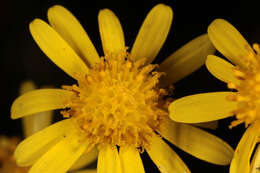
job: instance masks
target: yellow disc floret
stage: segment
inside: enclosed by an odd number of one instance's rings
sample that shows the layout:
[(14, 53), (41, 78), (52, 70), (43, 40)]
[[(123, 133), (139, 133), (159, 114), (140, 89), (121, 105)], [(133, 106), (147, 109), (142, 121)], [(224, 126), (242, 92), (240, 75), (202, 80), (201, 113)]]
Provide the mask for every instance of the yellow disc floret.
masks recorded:
[(235, 67), (234, 72), (235, 75), (240, 82), (238, 83), (240, 84), (229, 83), (228, 86), (231, 89), (235, 89), (239, 92), (236, 92), (228, 97), (229, 100), (238, 102), (238, 108), (233, 112), (236, 116), (237, 120), (233, 121), (230, 126), (230, 128), (242, 123), (245, 123), (246, 127), (257, 120), (260, 120), (260, 50), (258, 44), (254, 44), (253, 47), (256, 52), (257, 53), (250, 52), (248, 56), (248, 57), (241, 59), (244, 61), (245, 67)]
[(90, 69), (88, 75), (78, 77), (78, 85), (66, 86), (62, 87), (75, 92), (75, 97), (71, 99), (67, 106), (70, 110), (62, 111), (63, 117), (71, 117), (76, 121), (87, 140), (93, 145), (103, 143), (120, 146), (127, 145), (136, 147), (145, 148), (149, 145), (148, 139), (154, 132), (160, 128), (160, 124), (163, 118), (167, 115), (167, 111), (163, 107), (164, 102), (162, 98), (168, 93), (165, 90), (158, 87), (159, 77), (163, 74), (156, 72), (157, 65), (145, 65), (145, 59), (141, 59), (135, 62), (130, 59), (127, 52), (125, 50), (123, 53), (106, 55), (105, 57), (101, 58), (100, 62)]

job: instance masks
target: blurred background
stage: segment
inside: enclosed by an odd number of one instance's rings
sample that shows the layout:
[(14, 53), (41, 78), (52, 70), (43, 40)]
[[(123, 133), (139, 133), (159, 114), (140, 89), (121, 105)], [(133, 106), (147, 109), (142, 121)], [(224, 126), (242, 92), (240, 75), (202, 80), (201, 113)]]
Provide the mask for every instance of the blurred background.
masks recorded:
[[(62, 5), (69, 9), (79, 20), (87, 32), (98, 51), (100, 55), (103, 55), (98, 29), (97, 16), (99, 9), (108, 8), (114, 11), (119, 18), (125, 33), (126, 45), (131, 47), (134, 41), (140, 27), (146, 15), (153, 6), (159, 3), (164, 3), (172, 7), (174, 14), (173, 23), (168, 37), (162, 49), (157, 57), (156, 62), (159, 63), (173, 52), (192, 39), (206, 32), (209, 24), (216, 18), (223, 18), (227, 20), (235, 26), (251, 44), (256, 42), (260, 43), (260, 20), (259, 5), (257, 0), (208, 0), (210, 1), (198, 0), (194, 1), (190, 0), (152, 0), (148, 1), (142, 0), (95, 0), (91, 1), (77, 0), (59, 0), (44, 1), (26, 0), (22, 1), (16, 0), (3, 0), (0, 6), (0, 17), (1, 25), (0, 29), (1, 37), (0, 47), (1, 57), (0, 69), (1, 81), (0, 89), (1, 93), (0, 106), (1, 104), (0, 135), (17, 136), (17, 135), (22, 137), (21, 124), (20, 120), (10, 120), (10, 107), (15, 98), (18, 96), (18, 90), (21, 82), (28, 79), (33, 80), (38, 86), (49, 85), (59, 87), (64, 84), (71, 84), (76, 82), (67, 75), (48, 59), (38, 47), (30, 35), (28, 27), (29, 23), (35, 18), (40, 18), (47, 21), (47, 9), (56, 4)], [(192, 94), (213, 91), (227, 90), (225, 84), (219, 81), (209, 74), (204, 66), (183, 80), (178, 82), (175, 86), (174, 96), (177, 98)], [(207, 130), (228, 142), (234, 149), (237, 144), (244, 130), (243, 124), (229, 131), (228, 124), (232, 121), (232, 117), (219, 122), (219, 127), (215, 130)], [(212, 165), (194, 158), (171, 145), (188, 165), (192, 172), (228, 172), (228, 167)], [(145, 153), (143, 156), (146, 172), (160, 172)]]

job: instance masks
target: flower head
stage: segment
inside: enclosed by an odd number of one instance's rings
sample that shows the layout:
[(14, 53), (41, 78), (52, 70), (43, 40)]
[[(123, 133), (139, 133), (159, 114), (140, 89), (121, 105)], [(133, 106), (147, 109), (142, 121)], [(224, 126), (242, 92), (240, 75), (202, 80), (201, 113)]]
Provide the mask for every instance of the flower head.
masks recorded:
[[(250, 167), (251, 155), (257, 142), (259, 142), (260, 128), (260, 59), (260, 50), (258, 44), (253, 44), (253, 49), (238, 31), (228, 22), (222, 19), (217, 19), (208, 26), (208, 34), (210, 39), (214, 45), (227, 59), (231, 61), (234, 65), (218, 57), (211, 55), (209, 55), (206, 61), (206, 65), (209, 71), (217, 78), (227, 83), (227, 87), (235, 91), (233, 92), (221, 92), (198, 94), (182, 98), (178, 100), (170, 105), (170, 116), (177, 121), (193, 123), (196, 122), (205, 122), (224, 118), (235, 115), (237, 120), (233, 121), (229, 127), (231, 128), (240, 124), (244, 123), (246, 127), (250, 126), (245, 132), (236, 149), (230, 168), (230, 173), (246, 173), (255, 170), (257, 164), (254, 162), (258, 159), (253, 159)], [(189, 112), (194, 112), (197, 116), (190, 117)], [(192, 108), (185, 110), (188, 105), (192, 105)], [(184, 114), (179, 114), (181, 112)]]
[[(57, 65), (78, 82), (72, 86), (65, 85), (60, 89), (43, 89), (30, 92), (16, 99), (11, 108), (12, 119), (29, 115), (36, 112), (58, 109), (63, 109), (61, 112), (65, 120), (56, 123), (28, 138), (19, 145), (15, 153), (15, 157), (19, 165), (32, 165), (31, 172), (66, 172), (80, 156), (89, 154), (98, 148), (98, 172), (144, 172), (143, 165), (139, 154), (146, 150), (161, 172), (189, 172), (188, 168), (173, 150), (162, 140), (161, 136), (168, 140), (185, 151), (203, 160), (222, 165), (228, 164), (233, 152), (232, 148), (221, 140), (197, 128), (183, 124), (177, 124), (169, 119), (167, 108), (169, 101), (167, 94), (170, 87), (166, 89), (161, 86), (166, 86), (181, 79), (200, 67), (204, 62), (206, 56), (215, 51), (206, 34), (195, 39), (167, 58), (160, 66), (151, 64), (161, 48), (166, 38), (170, 28), (173, 16), (173, 12), (169, 6), (159, 4), (152, 9), (144, 21), (130, 52), (125, 45), (123, 32), (119, 21), (113, 12), (107, 9), (101, 10), (98, 16), (99, 28), (104, 54), (100, 58), (89, 38), (80, 24), (68, 10), (60, 6), (54, 6), (48, 10), (48, 18), (50, 25), (39, 19), (35, 19), (30, 25), (30, 31), (34, 39), (46, 55)], [(206, 146), (201, 151), (201, 143)]]

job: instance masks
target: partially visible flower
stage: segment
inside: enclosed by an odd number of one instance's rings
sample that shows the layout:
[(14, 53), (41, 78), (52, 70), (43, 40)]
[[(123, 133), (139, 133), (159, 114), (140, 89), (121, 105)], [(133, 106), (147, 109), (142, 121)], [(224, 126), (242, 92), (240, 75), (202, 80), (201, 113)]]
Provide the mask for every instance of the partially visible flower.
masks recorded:
[(66, 172), (79, 157), (90, 151), (96, 145), (99, 150), (97, 170), (101, 173), (113, 172), (117, 173), (124, 172), (144, 172), (143, 165), (139, 154), (146, 150), (161, 172), (191, 172), (175, 152), (164, 142), (158, 134), (185, 151), (203, 160), (217, 164), (224, 165), (229, 164), (233, 151), (231, 147), (223, 141), (208, 133), (188, 125), (175, 123), (168, 118), (167, 106), (169, 102), (168, 91), (160, 86), (166, 86), (181, 79), (200, 67), (204, 62), (207, 55), (215, 51), (206, 34), (196, 38), (166, 59), (160, 66), (150, 64), (156, 56), (165, 41), (171, 25), (173, 14), (169, 6), (159, 4), (151, 10), (143, 23), (130, 53), (125, 46), (124, 36), (120, 22), (113, 12), (107, 9), (101, 10), (98, 15), (99, 29), (104, 53), (104, 57), (100, 58), (88, 36), (80, 24), (70, 12), (61, 6), (54, 6), (48, 10), (48, 18), (50, 25), (39, 19), (35, 19), (30, 25), (30, 30), (34, 39), (46, 55), (63, 70), (76, 80), (78, 84), (70, 86), (63, 86), (63, 89), (45, 89), (33, 91), (18, 98), (13, 104), (11, 110), (11, 118), (18, 118), (35, 113), (57, 109), (66, 109), (61, 112), (66, 119), (56, 123), (28, 138), (19, 145), (15, 153), (15, 157), (18, 164), (23, 166), (32, 165), (30, 173)]
[(231, 173), (243, 173), (256, 172), (260, 169), (254, 165), (258, 164), (254, 161), (250, 164), (252, 154), (254, 149), (260, 138), (260, 49), (258, 44), (253, 44), (253, 50), (240, 33), (229, 23), (222, 19), (217, 19), (208, 26), (208, 34), (210, 39), (215, 46), (226, 58), (232, 62), (235, 66), (217, 56), (209, 55), (206, 62), (206, 65), (208, 69), (214, 76), (222, 81), (227, 83), (228, 88), (235, 90), (234, 92), (218, 92), (199, 94), (185, 97), (177, 100), (171, 104), (169, 108), (170, 112), (170, 117), (174, 120), (181, 122), (192, 123), (205, 122), (224, 118), (236, 115), (237, 120), (233, 121), (229, 127), (231, 128), (240, 124), (244, 123), (247, 128), (235, 151), (233, 159), (231, 163), (230, 170)]
[[(29, 167), (20, 167), (17, 165), (15, 160), (13, 156), (15, 150), (20, 140), (18, 137), (12, 137), (0, 136), (0, 172), (3, 173), (28, 173), (29, 169)], [(96, 173), (96, 169), (84, 169), (86, 170), (76, 171), (71, 171), (68, 173)], [(78, 169), (83, 167), (84, 166), (91, 162), (86, 162), (86, 157), (85, 160), (81, 159), (80, 159), (78, 160), (82, 162), (80, 167), (76, 165), (80, 165), (78, 162), (74, 167), (74, 169)], [(91, 157), (91, 155), (88, 156)]]
[(13, 154), (15, 149), (19, 142), (19, 138), (15, 137), (9, 138), (4, 136), (0, 136), (0, 172), (3, 173), (27, 173), (27, 172), (29, 168), (25, 167), (21, 167), (17, 166), (15, 159), (13, 158)]

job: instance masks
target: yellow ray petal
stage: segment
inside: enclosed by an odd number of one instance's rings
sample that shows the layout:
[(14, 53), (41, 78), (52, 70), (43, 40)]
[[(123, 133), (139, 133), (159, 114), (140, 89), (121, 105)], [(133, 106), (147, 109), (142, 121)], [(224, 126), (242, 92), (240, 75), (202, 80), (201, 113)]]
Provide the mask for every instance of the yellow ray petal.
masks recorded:
[(249, 54), (249, 52), (252, 53), (254, 52), (248, 43), (239, 32), (236, 28), (226, 21), (222, 19), (216, 19), (209, 25), (208, 30), (208, 34), (210, 39), (219, 52), (220, 52), (227, 58), (232, 62), (237, 65), (239, 65), (243, 66), (241, 59), (243, 57), (247, 57)]
[(105, 55), (107, 55), (109, 53), (121, 53), (125, 48), (124, 36), (122, 28), (119, 20), (116, 16), (111, 10), (107, 9), (104, 9), (99, 12), (98, 16), (99, 30), (102, 42), (103, 50)]
[(70, 173), (97, 173), (97, 170), (95, 169), (88, 169), (86, 170), (76, 171)]
[(226, 98), (227, 96), (232, 94), (232, 92), (211, 92), (213, 93), (209, 93), (197, 94), (188, 96), (178, 99), (171, 103), (169, 107), (168, 107), (170, 114), (169, 113), (170, 118), (178, 122), (193, 123), (206, 122), (225, 118), (231, 116), (232, 116), (232, 111), (234, 111), (237, 107), (237, 103), (235, 102), (228, 101)]
[(159, 71), (165, 72), (167, 76), (163, 76), (160, 80), (164, 86), (174, 83), (190, 74), (199, 68), (203, 65), (206, 59), (207, 55), (212, 54), (214, 54), (215, 50), (214, 46), (211, 43), (206, 33), (194, 39), (186, 44), (163, 61), (159, 68)]
[(231, 82), (235, 84), (239, 84), (239, 80), (235, 77), (234, 72), (234, 66), (228, 62), (218, 57), (213, 55), (209, 55), (206, 60), (206, 66), (210, 73), (220, 80), (224, 82), (229, 83)]
[(122, 173), (122, 170), (119, 155), (116, 146), (103, 145), (105, 146), (100, 146), (99, 155), (98, 154), (97, 172), (100, 173)]
[(43, 21), (39, 19), (35, 19), (30, 23), (29, 28), (32, 35), (34, 39), (43, 52), (58, 66), (69, 75), (74, 78), (76, 79), (78, 74), (79, 75), (83, 75), (87, 74), (88, 70), (88, 68), (84, 62), (81, 59), (69, 45), (55, 30), (46, 23)]
[(85, 62), (89, 65), (93, 65), (99, 61), (99, 57), (97, 52), (94, 46), (89, 37), (83, 28), (80, 23), (73, 15), (70, 11), (63, 7), (59, 5), (56, 5), (48, 9), (48, 20), (53, 28), (59, 33), (62, 37)]
[(69, 131), (70, 131), (72, 127), (71, 120), (67, 119), (69, 120), (64, 120), (60, 122), (54, 124), (46, 128), (27, 138), (19, 144), (15, 151), (14, 156), (18, 165), (21, 166), (27, 166), (31, 165), (43, 154), (47, 151), (60, 140), (62, 139), (64, 134)]
[(213, 129), (214, 130), (218, 128), (218, 121), (217, 120), (215, 121), (206, 122), (200, 123), (196, 123), (192, 124), (192, 125), (203, 128), (209, 129)]
[(122, 167), (122, 171), (125, 173), (134, 173), (132, 172), (139, 173), (145, 173), (142, 161), (140, 157), (139, 153), (135, 148), (129, 147), (120, 147), (120, 151), (119, 154), (121, 161)]
[(71, 166), (83, 153), (86, 149), (87, 145), (86, 143), (80, 142), (81, 141), (78, 135), (75, 131), (71, 130), (68, 134), (64, 136), (62, 140), (60, 141), (55, 145), (41, 157), (37, 161), (31, 168), (29, 171), (29, 173), (59, 173), (65, 173)]
[(190, 173), (190, 171), (183, 161), (181, 159), (165, 142), (159, 137), (155, 135), (154, 134), (151, 138), (150, 144), (151, 144), (149, 149), (147, 149), (147, 151), (150, 157), (156, 165), (160, 171), (160, 172), (165, 173), (173, 172), (184, 173)]
[(70, 169), (70, 171), (76, 170), (84, 167), (90, 164), (97, 159), (98, 153), (97, 149), (95, 148), (90, 151), (83, 154), (82, 155), (75, 163)]
[(192, 126), (180, 123), (176, 123), (169, 119), (165, 119), (160, 129), (160, 134), (169, 141), (173, 144), (177, 146), (188, 153), (198, 158), (208, 162), (220, 165), (226, 165), (230, 164), (233, 154), (233, 149), (225, 142), (219, 138), (215, 137), (215, 136), (208, 133), (207, 132)]
[(255, 146), (259, 139), (259, 133), (260, 133), (259, 129), (260, 121), (253, 123), (246, 131), (243, 135), (243, 136), (238, 145), (234, 153), (234, 157), (233, 158), (230, 167), (230, 173), (249, 173), (250, 169), (250, 159)]
[(260, 173), (260, 168), (259, 170), (260, 166), (260, 145), (258, 145), (252, 160), (251, 166), (250, 173)]
[(142, 25), (137, 36), (134, 44), (131, 51), (131, 57), (135, 60), (137, 60), (141, 58), (147, 58), (148, 62), (146, 63), (151, 63), (154, 59), (160, 50), (167, 37), (172, 21), (173, 17), (173, 13), (171, 8), (170, 7), (163, 4), (158, 4), (149, 12)]
[(11, 107), (11, 117), (12, 119), (16, 119), (25, 116), (40, 112), (58, 109), (65, 108), (66, 104), (67, 101), (73, 96), (73, 92), (61, 89), (38, 89), (40, 90), (35, 90), (27, 93), (17, 98), (13, 103)]

